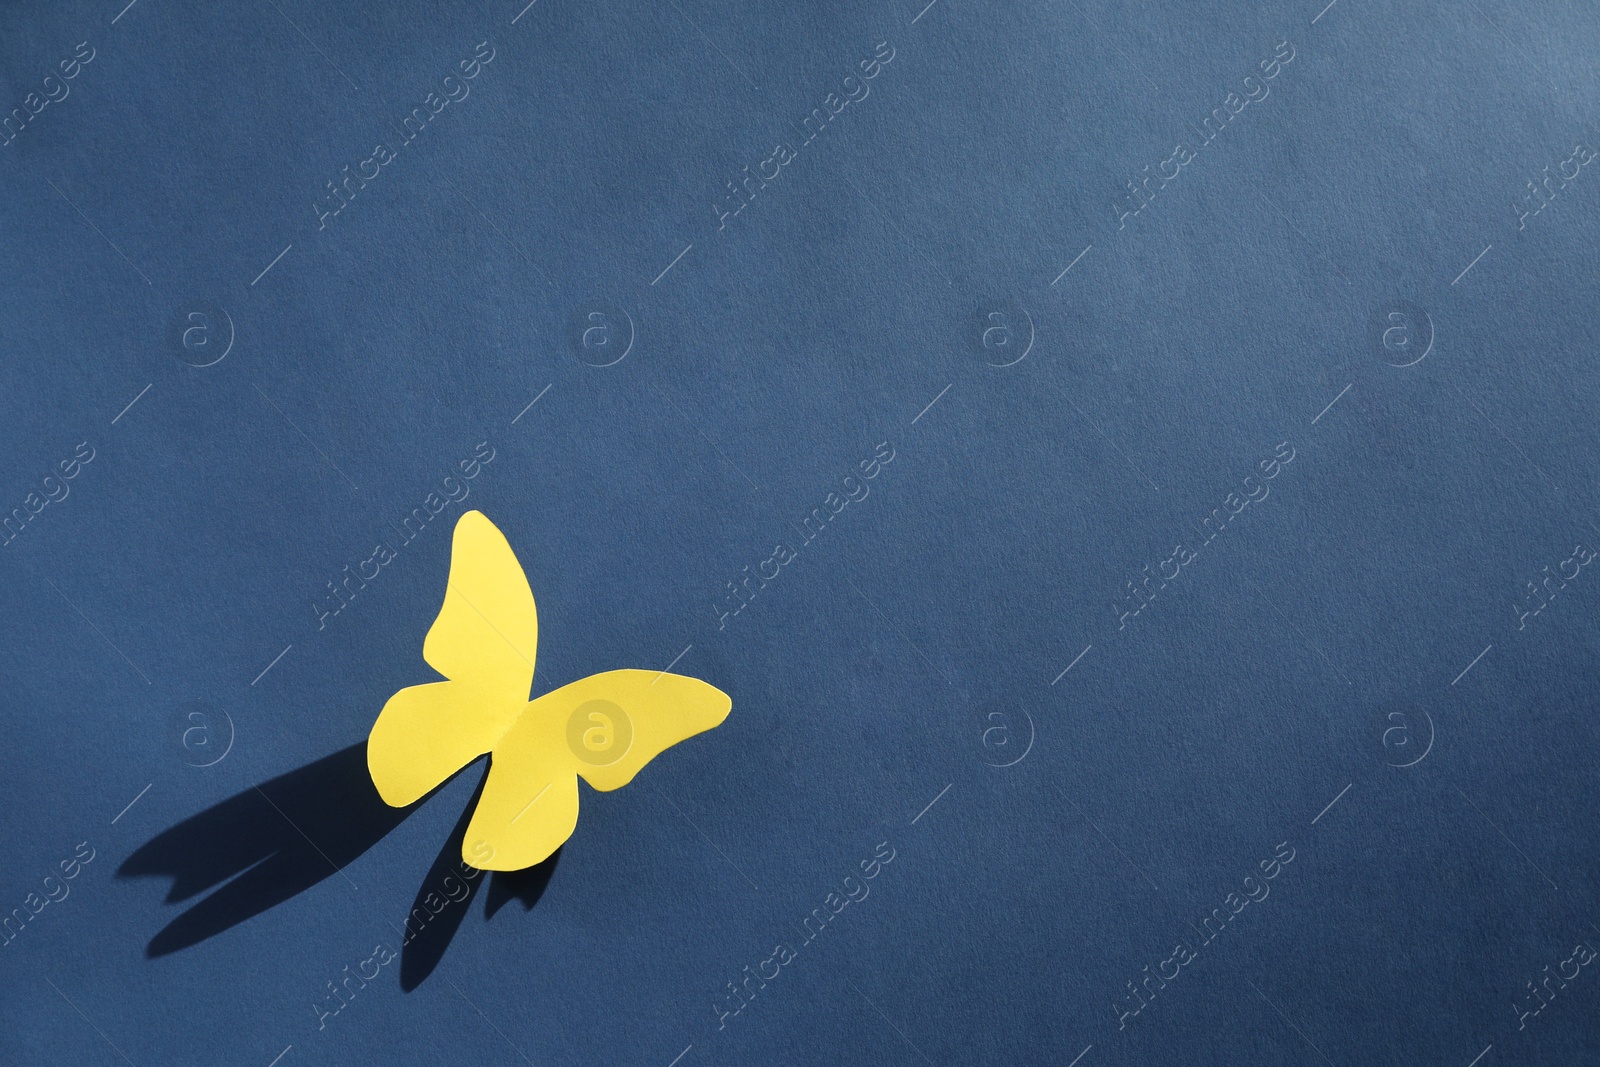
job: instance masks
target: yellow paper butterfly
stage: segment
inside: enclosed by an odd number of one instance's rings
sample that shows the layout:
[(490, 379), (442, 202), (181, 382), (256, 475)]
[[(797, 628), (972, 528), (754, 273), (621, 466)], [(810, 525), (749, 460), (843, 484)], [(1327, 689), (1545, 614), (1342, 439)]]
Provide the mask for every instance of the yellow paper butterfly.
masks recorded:
[(616, 670), (588, 677), (529, 701), (537, 639), (536, 605), (523, 570), (502, 532), (476, 510), (463, 513), (454, 530), (451, 566), (443, 605), (423, 644), (423, 658), (449, 680), (401, 689), (386, 703), (370, 733), (367, 751), (369, 771), (383, 801), (398, 808), (415, 802), (481, 754), (491, 753), (489, 775), (463, 841), (463, 860), (480, 869), (513, 871), (542, 862), (571, 836), (578, 817), (578, 774), (597, 790), (610, 791), (627, 784), (647, 762), (672, 745), (721, 724), (731, 708), (731, 699), (713, 686), (690, 677), (644, 670)]

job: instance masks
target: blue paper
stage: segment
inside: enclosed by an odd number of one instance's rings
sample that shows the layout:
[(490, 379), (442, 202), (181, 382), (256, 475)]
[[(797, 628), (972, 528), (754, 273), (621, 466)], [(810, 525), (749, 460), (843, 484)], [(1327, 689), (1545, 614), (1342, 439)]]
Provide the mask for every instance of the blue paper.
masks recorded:
[[(1207, 1064), (1579, 1064), (1600, 1057), (1595, 773), (1600, 531), (1593, 263), (1600, 208), (1597, 12), (1585, 4), (1133, 3), (1122, 0), (755, 5), (706, 0), (368, 5), (73, 0), (0, 9), (0, 557), (7, 772), (0, 776), (0, 1062), (111, 1064)], [(365, 773), (364, 738), (392, 692), (436, 679), (420, 649), (442, 598), (454, 521), (476, 507), (516, 545), (542, 616), (534, 696), (601, 670), (673, 668), (729, 693), (733, 713), (611, 794), (582, 788), (579, 828), (551, 861), (512, 877), (462, 867), (460, 848), (482, 761), (409, 810), (383, 806)]]

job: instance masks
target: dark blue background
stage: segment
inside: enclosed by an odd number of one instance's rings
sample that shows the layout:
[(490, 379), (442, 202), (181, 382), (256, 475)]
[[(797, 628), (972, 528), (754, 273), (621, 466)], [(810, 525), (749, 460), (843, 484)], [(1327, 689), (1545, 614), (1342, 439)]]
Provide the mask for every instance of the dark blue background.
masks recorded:
[[(0, 777), (1, 910), (10, 913), (84, 840), (96, 858), (0, 952), (0, 1060), (23, 1063), (673, 1063), (1100, 1063), (1571, 1064), (1600, 1054), (1596, 979), (1587, 969), (1520, 1030), (1516, 1006), (1595, 926), (1596, 581), (1585, 572), (1519, 632), (1515, 603), (1580, 542), (1598, 547), (1594, 285), (1600, 172), (1588, 168), (1519, 231), (1524, 185), (1596, 138), (1596, 12), (1559, 2), (1142, 4), (1114, 0), (758, 5), (712, 0), (361, 5), (144, 0), (0, 8), (0, 108), (18, 107), (86, 39), (96, 56), (0, 153), (0, 514), (18, 506), (84, 440), (96, 456), (0, 555), (6, 770)], [(470, 911), (430, 978), (406, 993), (393, 965), (319, 1031), (314, 1002), (401, 923), (482, 773), (470, 769), (357, 859), (282, 903), (183, 950), (147, 958), (150, 940), (194, 901), (165, 904), (166, 880), (116, 876), (137, 848), (217, 804), (361, 741), (392, 691), (433, 678), (419, 648), (442, 597), (453, 505), (321, 631), (312, 604), (483, 440), (496, 451), (466, 500), (502, 527), (524, 563), (542, 614), (536, 693), (604, 669), (675, 667), (731, 694), (726, 724), (667, 753), (620, 793), (583, 792), (583, 815), (536, 906)], [(486, 39), (495, 59), (320, 233), (312, 204)], [(1149, 207), (1118, 229), (1114, 203), (1286, 40), (1296, 57)], [(1297, 858), (1124, 1029), (1112, 1004), (1283, 843)], [(886, 840), (896, 859), (724, 1029), (713, 1005)], [(747, 608), (719, 629), (714, 606), (884, 441), (896, 458)], [(1126, 629), (1115, 605), (1285, 440), (1296, 458)], [(755, 201), (717, 230), (726, 185), (767, 157), (883, 40), (895, 57)], [(213, 767), (190, 767), (172, 720), (194, 701), (232, 718), (234, 747)], [(226, 310), (236, 341), (220, 364), (190, 367), (168, 327), (202, 305)], [(1398, 300), (1424, 312), (1434, 341), (1421, 363), (1397, 369), (1371, 328)], [(591, 367), (571, 325), (598, 306), (625, 312), (635, 340), (622, 363)], [(324, 850), (346, 814), (334, 807), (301, 829)], [(996, 310), (1015, 332), (1003, 352), (980, 341)]]

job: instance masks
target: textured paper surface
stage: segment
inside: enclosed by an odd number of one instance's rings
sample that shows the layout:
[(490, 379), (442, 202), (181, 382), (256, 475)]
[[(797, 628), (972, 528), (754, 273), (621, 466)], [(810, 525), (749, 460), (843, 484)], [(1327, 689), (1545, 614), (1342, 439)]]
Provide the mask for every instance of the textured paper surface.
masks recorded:
[[(6, 770), (0, 777), (0, 1061), (99, 1064), (1149, 1064), (1576, 1064), (1596, 1059), (1597, 596), (1595, 280), (1600, 15), (1588, 4), (1034, 0), (752, 5), (710, 0), (365, 5), (72, 0), (0, 7), (0, 552)], [(491, 800), (481, 760), (411, 807), (385, 805), (368, 774), (367, 732), (397, 689), (436, 680), (420, 644), (440, 609), (456, 521), (474, 509), (494, 518), (526, 571), (543, 627), (531, 697), (619, 668), (703, 678), (736, 705), (720, 727), (669, 750), (616, 792), (590, 791), (566, 847), (515, 875), (463, 864), (472, 812)]]

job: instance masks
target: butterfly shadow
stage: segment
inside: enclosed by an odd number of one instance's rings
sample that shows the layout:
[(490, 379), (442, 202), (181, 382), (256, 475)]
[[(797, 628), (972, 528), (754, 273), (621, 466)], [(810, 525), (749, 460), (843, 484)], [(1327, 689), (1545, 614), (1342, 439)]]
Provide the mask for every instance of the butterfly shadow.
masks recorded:
[[(462, 858), (466, 832), (486, 781), (486, 774), (423, 880), (406, 918), (402, 935), (400, 980), (403, 991), (409, 992), (420, 986), (438, 965), (484, 881), (482, 872), (465, 865)], [(524, 911), (531, 910), (543, 894), (553, 874), (560, 855), (560, 847), (549, 858), (530, 868), (512, 872), (493, 871), (485, 901), (485, 919), (490, 919), (512, 899), (520, 900)]]
[[(349, 878), (343, 870), (399, 825), (429, 799), (398, 809), (385, 804), (370, 781), (364, 741), (239, 793), (167, 829), (140, 847), (117, 869), (118, 878), (165, 876), (173, 881), (165, 899), (170, 904), (202, 897), (153, 936), (146, 948), (146, 958), (158, 958), (197, 945), (287, 901), (331, 877)], [(481, 872), (461, 865), (461, 845), (483, 784), (481, 779), (476, 793), (424, 879), (408, 916), (392, 925), (402, 939), (401, 985), (408, 992), (421, 985), (437, 966), (484, 880)], [(560, 851), (524, 872), (494, 872), (486, 897), (486, 919), (515, 898), (531, 911), (548, 885)]]

